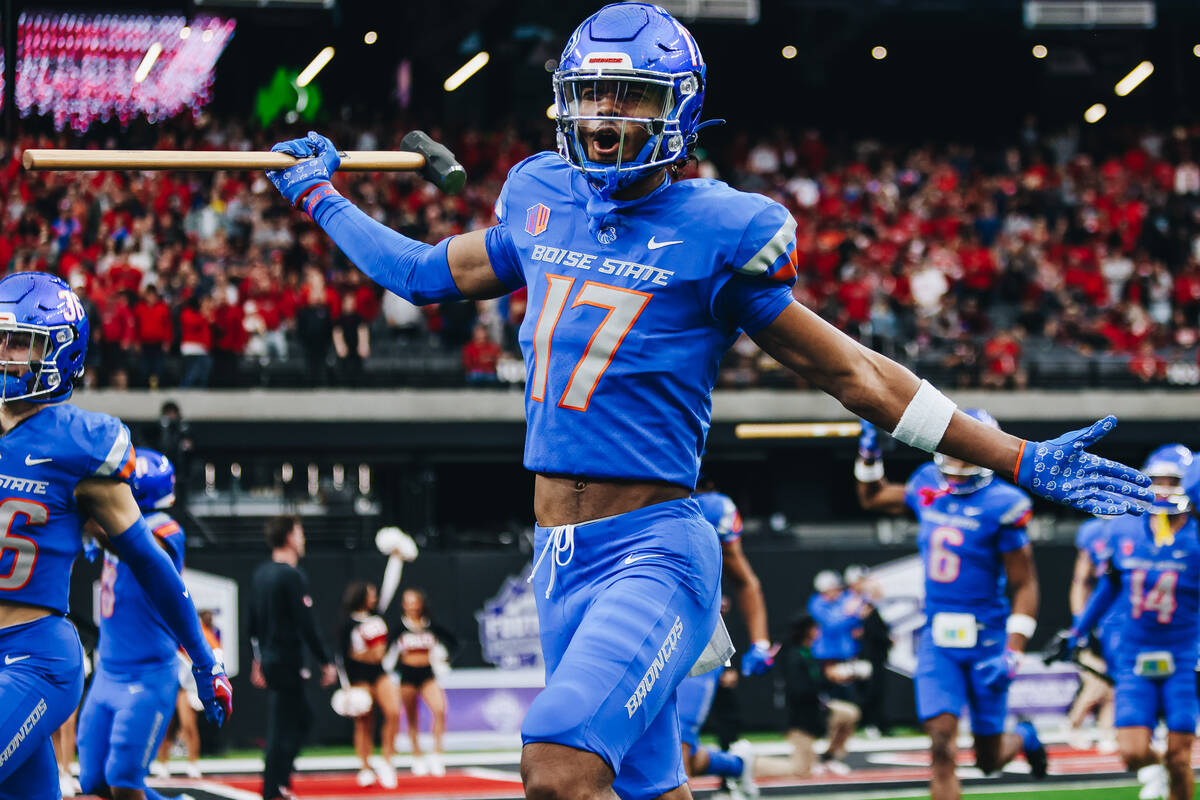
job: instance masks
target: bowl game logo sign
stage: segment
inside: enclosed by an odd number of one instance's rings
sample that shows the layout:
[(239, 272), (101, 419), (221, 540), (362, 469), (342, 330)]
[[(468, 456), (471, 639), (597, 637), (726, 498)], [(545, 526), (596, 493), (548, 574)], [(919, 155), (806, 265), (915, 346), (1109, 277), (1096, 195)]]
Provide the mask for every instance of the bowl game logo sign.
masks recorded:
[(475, 614), (478, 624), (483, 660), (505, 669), (515, 669), (541, 666), (542, 661), (536, 605), (532, 586), (521, 577), (509, 576), (495, 596), (486, 602), (484, 608)]

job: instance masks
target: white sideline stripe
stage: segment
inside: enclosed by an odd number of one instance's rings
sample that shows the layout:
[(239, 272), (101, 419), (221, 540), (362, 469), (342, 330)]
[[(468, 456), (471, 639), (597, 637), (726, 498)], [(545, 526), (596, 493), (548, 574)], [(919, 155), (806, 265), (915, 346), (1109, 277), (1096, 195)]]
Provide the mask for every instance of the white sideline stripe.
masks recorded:
[(470, 767), (463, 770), (463, 774), (471, 777), (488, 780), (509, 782), (519, 784), (522, 782), (519, 774), (510, 771), (491, 769), (479, 767)]
[[(183, 791), (186, 795), (188, 789), (195, 789), (230, 800), (261, 800), (261, 793), (256, 793), (232, 787), (210, 780), (191, 780)], [(149, 779), (145, 783), (152, 788), (159, 787), (173, 790), (179, 788), (179, 783), (175, 781), (155, 779)]]

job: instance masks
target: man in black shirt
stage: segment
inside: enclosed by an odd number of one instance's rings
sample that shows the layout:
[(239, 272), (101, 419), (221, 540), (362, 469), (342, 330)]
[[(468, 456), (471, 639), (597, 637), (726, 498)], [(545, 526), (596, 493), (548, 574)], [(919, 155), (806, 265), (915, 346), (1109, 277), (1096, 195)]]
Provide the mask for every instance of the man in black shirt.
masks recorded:
[(304, 693), (305, 670), (302, 646), (306, 645), (322, 668), (321, 686), (331, 686), (336, 680), (336, 669), (316, 629), (307, 577), (296, 565), (305, 552), (305, 537), (300, 519), (293, 515), (284, 515), (268, 520), (265, 530), (267, 542), (272, 549), (271, 560), (260, 565), (253, 575), (250, 617), (250, 635), (254, 653), (250, 682), (257, 687), (268, 689), (268, 729), (265, 754), (263, 800), (294, 797), (289, 789), (294, 760), (298, 754), (312, 722), (312, 712)]

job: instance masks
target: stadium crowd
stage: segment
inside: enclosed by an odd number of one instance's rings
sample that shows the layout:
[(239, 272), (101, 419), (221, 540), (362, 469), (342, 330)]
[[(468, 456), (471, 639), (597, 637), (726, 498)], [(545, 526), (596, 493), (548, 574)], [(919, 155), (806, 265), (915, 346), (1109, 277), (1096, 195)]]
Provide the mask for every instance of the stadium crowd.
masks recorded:
[[(800, 268), (796, 298), (851, 333), (933, 379), (961, 387), (1020, 388), (1029, 385), (1194, 385), (1200, 381), (1196, 347), (1200, 334), (1200, 167), (1194, 155), (1195, 130), (1146, 131), (1114, 143), (1082, 147), (1078, 131), (1041, 136), (1031, 120), (1007, 148), (987, 150), (958, 145), (895, 147), (872, 140), (828, 144), (817, 131), (776, 133), (760, 140), (736, 131), (721, 150), (700, 151), (688, 177), (719, 177), (742, 189), (764, 192), (784, 203), (796, 217)], [(73, 139), (26, 135), (0, 160), (0, 261), (8, 270), (47, 269), (67, 279), (84, 301), (93, 321), (88, 380), (99, 386), (228, 386), (270, 384), (502, 383), (523, 381), (515, 335), (525, 310), (524, 290), (499, 300), (419, 309), (369, 283), (303, 215), (288, 208), (261, 173), (32, 173), (20, 169), (20, 153), (27, 147), (79, 146)], [(444, 196), (411, 174), (337, 174), (337, 187), (379, 221), (427, 242), (488, 225), (507, 169), (548, 143), (548, 131), (431, 132), (449, 144), (472, 177), (461, 196)], [(140, 147), (262, 150), (286, 134), (201, 118), (142, 128)], [(726, 387), (793, 386), (795, 380), (744, 338), (727, 357), (719, 380)], [(336, 123), (322, 129), (346, 149), (395, 148), (402, 133), (391, 125), (350, 128)]]

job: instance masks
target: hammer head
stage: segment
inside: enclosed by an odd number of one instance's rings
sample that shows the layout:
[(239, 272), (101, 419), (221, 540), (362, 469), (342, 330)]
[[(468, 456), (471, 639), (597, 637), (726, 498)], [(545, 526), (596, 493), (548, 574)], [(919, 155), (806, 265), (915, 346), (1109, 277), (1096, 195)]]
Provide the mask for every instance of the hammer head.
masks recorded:
[(423, 131), (415, 130), (408, 133), (401, 141), (401, 149), (418, 153), (424, 156), (426, 162), (420, 174), (446, 194), (455, 194), (465, 186), (466, 176), (465, 169), (459, 164), (450, 150), (443, 145), (434, 141)]

